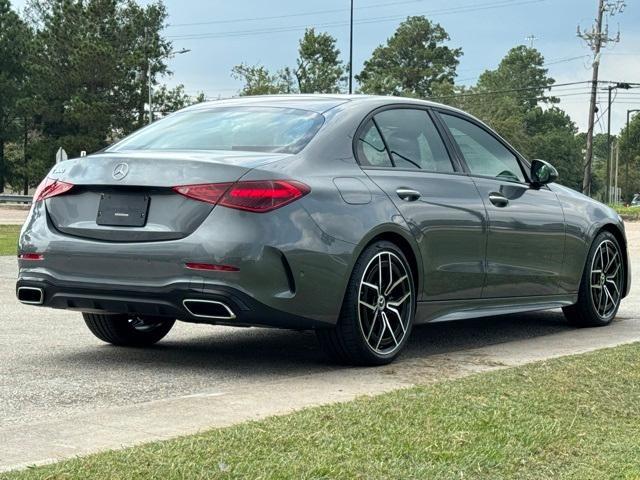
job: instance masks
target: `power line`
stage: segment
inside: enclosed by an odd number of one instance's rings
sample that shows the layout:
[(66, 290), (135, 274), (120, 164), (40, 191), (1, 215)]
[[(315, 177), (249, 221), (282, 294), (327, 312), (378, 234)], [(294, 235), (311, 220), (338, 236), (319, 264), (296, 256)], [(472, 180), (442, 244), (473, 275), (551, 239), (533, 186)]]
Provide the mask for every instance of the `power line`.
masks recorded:
[(519, 88), (479, 92), (473, 92), (460, 94), (456, 94), (447, 96), (433, 97), (427, 97), (431, 100), (436, 99), (459, 98), (481, 96), (505, 93), (512, 93), (524, 91), (538, 90), (543, 89), (543, 90), (556, 88), (564, 86), (577, 85), (591, 83), (588, 81), (580, 81), (576, 82), (570, 82), (559, 84), (555, 84), (549, 85), (545, 87), (521, 87)]
[[(214, 20), (197, 22), (171, 24), (167, 25), (167, 28), (192, 26), (196, 26), (220, 24), (239, 23), (247, 22), (299, 17), (320, 15), (332, 13), (344, 13), (346, 9), (344, 7), (339, 9), (321, 10), (306, 12), (257, 17), (250, 17), (231, 19)], [(403, 1), (379, 3), (362, 7), (354, 7), (354, 10), (370, 9), (391, 6), (414, 3), (421, 3), (426, 0), (403, 0)]]
[[(274, 33), (281, 33), (302, 30), (310, 27), (321, 28), (328, 28), (341, 27), (349, 25), (349, 21), (336, 21), (332, 22), (319, 23), (312, 25), (308, 24), (291, 26), (269, 27), (253, 29), (220, 32), (181, 34), (183, 35), (168, 35), (167, 38), (174, 40), (192, 40), (222, 38), (238, 37), (269, 34)], [(505, 2), (505, 1), (463, 6), (420, 13), (415, 14), (432, 16), (465, 13), (531, 4), (544, 2), (548, 0), (522, 0)], [(408, 15), (395, 15), (393, 16), (385, 16), (364, 18), (354, 22), (354, 24), (366, 24), (381, 23), (405, 19)]]

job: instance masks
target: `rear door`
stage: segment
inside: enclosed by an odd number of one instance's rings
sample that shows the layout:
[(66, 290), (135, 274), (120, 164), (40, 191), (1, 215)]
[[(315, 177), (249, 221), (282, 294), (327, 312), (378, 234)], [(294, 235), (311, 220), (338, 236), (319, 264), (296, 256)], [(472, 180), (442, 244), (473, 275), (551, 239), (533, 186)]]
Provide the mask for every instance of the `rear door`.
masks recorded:
[(450, 157), (445, 141), (440, 135), (428, 110), (404, 106), (391, 106), (373, 112), (358, 131), (356, 143), (357, 158), (364, 171), (391, 199), (409, 224), (420, 246), (424, 273), (423, 300), (444, 300), (466, 298), (479, 298), (484, 281), (485, 229), (486, 221), (484, 205), (473, 182)]
[(487, 247), (487, 280), (483, 293), (483, 297), (505, 297), (547, 295), (559, 293), (559, 277), (562, 271), (565, 235), (564, 214), (555, 193), (545, 186), (538, 188), (531, 188), (522, 159), (494, 134), (482, 125), (462, 115), (441, 111), (439, 115), (448, 129), (482, 198), (488, 214), (489, 224)]

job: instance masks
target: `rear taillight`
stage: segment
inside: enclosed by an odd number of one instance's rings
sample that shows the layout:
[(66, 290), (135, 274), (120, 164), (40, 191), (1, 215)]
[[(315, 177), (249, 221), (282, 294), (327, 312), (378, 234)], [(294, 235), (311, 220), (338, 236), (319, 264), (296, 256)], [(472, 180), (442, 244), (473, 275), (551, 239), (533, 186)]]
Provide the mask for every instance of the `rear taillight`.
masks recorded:
[(44, 256), (43, 254), (33, 253), (23, 253), (18, 255), (19, 259), (23, 260), (32, 261), (39, 261), (44, 260)]
[(186, 185), (173, 187), (173, 190), (182, 195), (189, 198), (213, 204), (217, 204), (221, 197), (232, 184), (230, 183), (220, 183), (216, 184), (206, 184)]
[(241, 181), (234, 184), (225, 183), (211, 184), (189, 185), (174, 187), (174, 191), (190, 198), (231, 208), (260, 213), (268, 212), (286, 205), (300, 198), (310, 192), (310, 188), (301, 182), (285, 180), (263, 180), (259, 181)]
[(43, 200), (66, 193), (73, 188), (73, 184), (53, 179), (47, 177), (40, 183), (35, 192), (33, 198), (35, 203), (36, 202)]

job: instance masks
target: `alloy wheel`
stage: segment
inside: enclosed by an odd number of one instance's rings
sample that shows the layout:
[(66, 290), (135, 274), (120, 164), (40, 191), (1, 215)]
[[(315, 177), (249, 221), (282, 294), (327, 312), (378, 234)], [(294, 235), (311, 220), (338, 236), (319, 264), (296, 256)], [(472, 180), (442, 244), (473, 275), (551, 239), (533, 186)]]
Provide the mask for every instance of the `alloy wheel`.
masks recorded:
[(362, 333), (367, 344), (375, 353), (386, 355), (393, 353), (401, 346), (410, 326), (409, 324), (412, 317), (413, 301), (412, 283), (405, 264), (395, 253), (388, 251), (382, 251), (374, 256), (367, 266), (361, 280), (358, 295), (358, 319)]
[(622, 259), (618, 248), (616, 244), (610, 240), (604, 240), (598, 246), (592, 260), (590, 280), (590, 289), (593, 306), (599, 316), (604, 319), (608, 318), (615, 313), (621, 298), (623, 275)]

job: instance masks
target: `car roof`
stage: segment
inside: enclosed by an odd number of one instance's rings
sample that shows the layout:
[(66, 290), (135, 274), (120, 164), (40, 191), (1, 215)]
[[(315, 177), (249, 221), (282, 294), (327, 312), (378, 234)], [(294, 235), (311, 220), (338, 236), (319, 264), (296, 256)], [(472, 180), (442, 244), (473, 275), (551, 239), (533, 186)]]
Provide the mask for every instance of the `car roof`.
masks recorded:
[(203, 102), (190, 107), (184, 110), (196, 110), (230, 106), (258, 106), (288, 108), (293, 108), (311, 111), (318, 113), (323, 113), (345, 103), (368, 103), (374, 106), (379, 106), (396, 103), (411, 104), (444, 108), (454, 111), (459, 111), (454, 108), (434, 102), (414, 98), (355, 94), (286, 94), (284, 95), (272, 95), (244, 96), (228, 99)]

